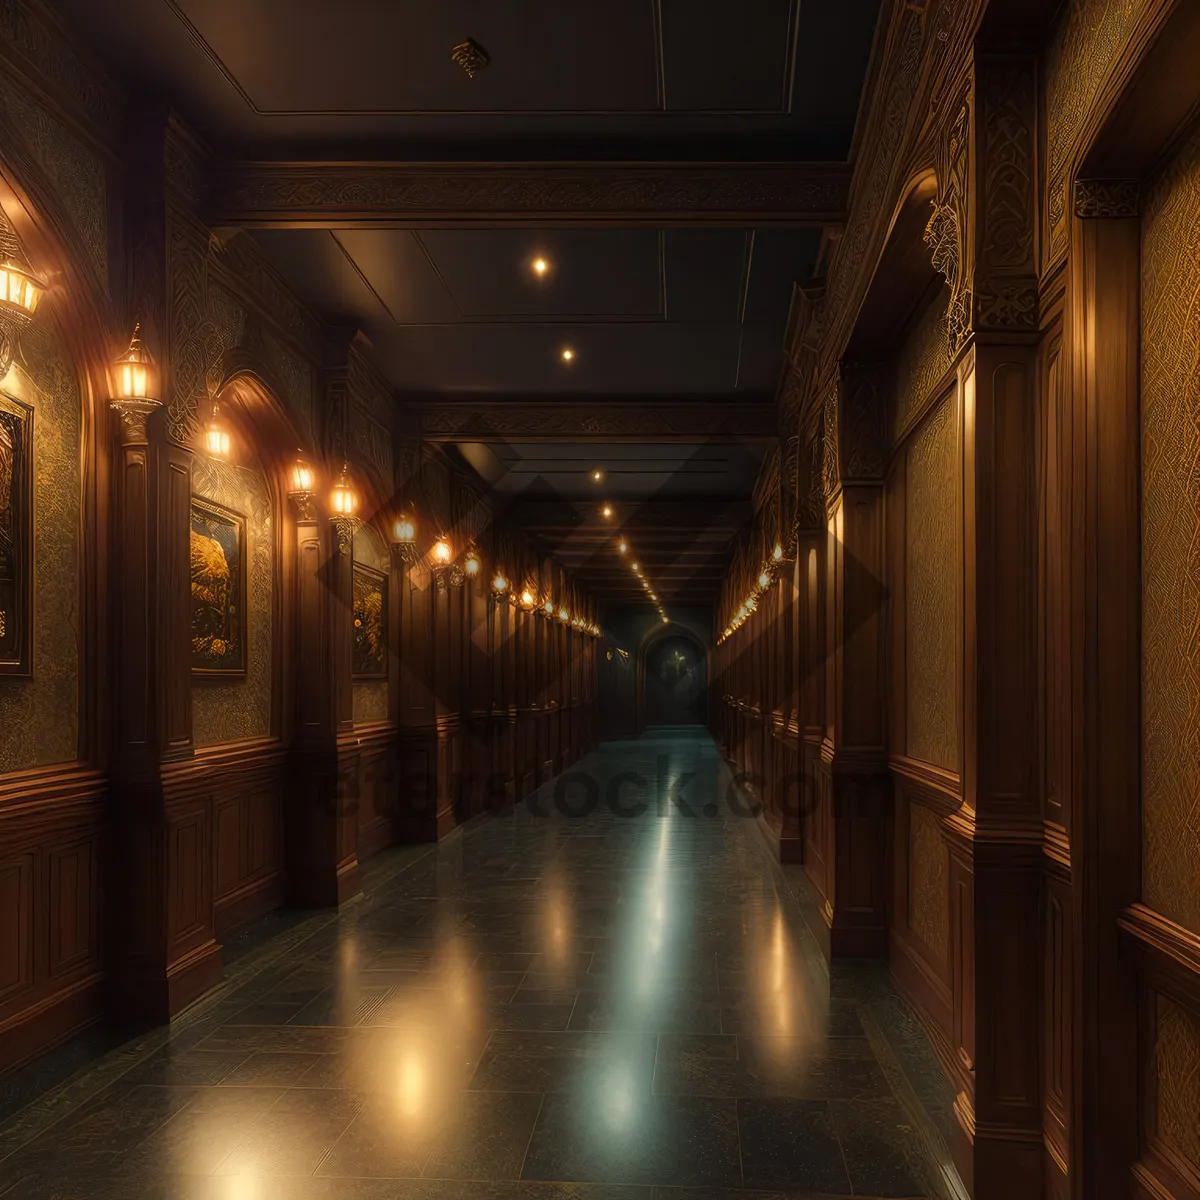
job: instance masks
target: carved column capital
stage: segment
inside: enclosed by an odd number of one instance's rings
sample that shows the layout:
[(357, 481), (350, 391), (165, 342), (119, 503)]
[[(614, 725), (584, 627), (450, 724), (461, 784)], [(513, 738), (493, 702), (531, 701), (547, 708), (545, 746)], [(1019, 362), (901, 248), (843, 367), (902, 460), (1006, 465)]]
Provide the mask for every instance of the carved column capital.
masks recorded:
[(150, 416), (161, 407), (161, 402), (153, 399), (109, 401), (111, 408), (119, 415), (121, 422), (122, 446), (148, 445), (147, 423)]

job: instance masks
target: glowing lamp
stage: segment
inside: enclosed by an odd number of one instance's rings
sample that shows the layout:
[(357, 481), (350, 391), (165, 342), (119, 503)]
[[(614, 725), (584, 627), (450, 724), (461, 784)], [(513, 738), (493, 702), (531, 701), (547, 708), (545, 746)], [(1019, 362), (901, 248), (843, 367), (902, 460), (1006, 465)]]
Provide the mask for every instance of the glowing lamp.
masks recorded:
[(764, 570), (760, 575), (758, 579), (759, 587), (764, 589), (770, 586), (771, 582), (771, 578), (770, 573)]
[(481, 570), (481, 561), (476, 551), (473, 548), (468, 550), (463, 562), (463, 568), (466, 575), (472, 577), (477, 577)]
[(112, 399), (117, 402), (154, 400), (153, 359), (141, 340), (140, 323), (136, 323), (129, 347), (114, 363), (116, 382), (116, 394)]
[(396, 544), (404, 546), (414, 544), (416, 540), (416, 523), (412, 516), (406, 513), (402, 513), (394, 522), (393, 529), (393, 539)]
[(314, 489), (315, 476), (312, 467), (302, 458), (298, 458), (293, 464), (291, 470), (291, 484), (290, 493), (294, 496), (310, 496)]
[(348, 464), (344, 462), (331, 494), (330, 501), (334, 513), (343, 517), (352, 517), (357, 509), (358, 499), (351, 480)]
[(520, 599), (522, 606), (527, 609), (532, 609), (535, 603), (535, 598), (532, 592), (526, 587), (522, 592)]
[(554, 607), (551, 600), (547, 599), (542, 606), (542, 612), (547, 616), (552, 616), (554, 611)]
[(445, 566), (449, 564), (453, 557), (452, 545), (444, 538), (438, 540), (432, 548), (431, 554), (434, 562), (440, 566)]
[(219, 416), (219, 404), (214, 402), (211, 416), (205, 430), (204, 443), (206, 451), (211, 457), (224, 459), (229, 457), (230, 449), (230, 436)]
[(772, 557), (775, 562), (781, 562), (783, 558), (783, 549), (780, 543), (776, 542), (772, 553)]
[(509, 582), (503, 574), (498, 572), (494, 577), (492, 581), (492, 587), (494, 592), (499, 595), (502, 595), (508, 591), (509, 586)]
[(0, 302), (27, 318), (32, 317), (45, 290), (45, 285), (38, 280), (28, 271), (10, 260), (0, 266)]
[(558, 619), (563, 623), (568, 623), (570, 619), (570, 615), (568, 611), (565, 607), (561, 607), (558, 611)]

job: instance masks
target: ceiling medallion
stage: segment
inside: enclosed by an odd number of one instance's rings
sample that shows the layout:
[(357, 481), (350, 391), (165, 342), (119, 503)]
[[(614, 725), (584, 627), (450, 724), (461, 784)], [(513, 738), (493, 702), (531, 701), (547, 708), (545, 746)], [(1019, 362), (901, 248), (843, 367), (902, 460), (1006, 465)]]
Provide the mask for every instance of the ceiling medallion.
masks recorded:
[(491, 62), (490, 57), (484, 48), (472, 39), (467, 40), (455, 46), (452, 50), (452, 58), (466, 73), (472, 79), (477, 71), (487, 66)]

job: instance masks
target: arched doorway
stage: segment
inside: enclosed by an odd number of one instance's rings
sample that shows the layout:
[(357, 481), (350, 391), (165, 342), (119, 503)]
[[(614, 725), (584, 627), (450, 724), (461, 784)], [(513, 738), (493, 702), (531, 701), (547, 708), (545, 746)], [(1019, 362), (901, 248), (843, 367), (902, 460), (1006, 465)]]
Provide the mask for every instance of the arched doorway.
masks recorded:
[(643, 727), (658, 725), (688, 725), (705, 726), (707, 722), (707, 657), (705, 649), (695, 636), (685, 631), (666, 630), (646, 646), (642, 666), (641, 710)]

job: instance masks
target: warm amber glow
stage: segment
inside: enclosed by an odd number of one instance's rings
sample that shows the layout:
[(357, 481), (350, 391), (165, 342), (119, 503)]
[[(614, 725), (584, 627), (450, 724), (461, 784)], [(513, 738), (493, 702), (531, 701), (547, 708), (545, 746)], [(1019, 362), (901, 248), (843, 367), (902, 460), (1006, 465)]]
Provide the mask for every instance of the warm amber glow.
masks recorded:
[(594, 482), (601, 482), (603, 478), (603, 470), (597, 469), (592, 472), (592, 478)]
[(509, 585), (507, 578), (501, 573), (497, 573), (492, 580), (492, 588), (498, 594), (502, 594), (508, 591)]
[(153, 375), (153, 360), (141, 341), (140, 324), (136, 324), (128, 349), (115, 361), (116, 395), (112, 398), (118, 401), (153, 399), (154, 382)]
[(772, 557), (775, 562), (780, 562), (783, 558), (783, 549), (780, 543), (776, 543), (774, 547)]
[(549, 269), (549, 264), (545, 258), (539, 256), (533, 260), (531, 265), (534, 272), (539, 278), (545, 277)]
[(315, 477), (311, 467), (304, 459), (297, 459), (293, 464), (291, 470), (291, 493), (296, 496), (311, 495), (314, 487)]
[(402, 545), (412, 545), (416, 540), (416, 524), (414, 519), (406, 513), (402, 513), (396, 520), (393, 527), (393, 538), (396, 543)]
[(7, 263), (0, 267), (0, 299), (9, 304), (22, 310), (26, 316), (32, 316), (45, 289), (43, 285), (24, 269), (11, 263)]
[(528, 609), (532, 608), (535, 603), (535, 598), (532, 592), (527, 588), (523, 590), (520, 598), (522, 606)]
[(575, 358), (575, 352), (569, 347), (563, 349), (561, 353), (562, 360), (569, 363)]
[(547, 599), (542, 606), (542, 611), (547, 615), (553, 615), (554, 607), (551, 600)]
[(565, 623), (569, 622), (570, 618), (569, 612), (565, 607), (561, 607), (558, 611), (558, 617), (561, 622)]
[(345, 462), (331, 493), (330, 501), (333, 511), (340, 516), (353, 516), (357, 508), (358, 501), (351, 480), (348, 466)]
[(464, 559), (463, 566), (466, 575), (473, 577), (477, 576), (481, 569), (481, 562), (476, 551), (472, 550), (468, 551)]
[(612, 517), (613, 513), (612, 506), (605, 504), (602, 509), (602, 516), (607, 519)]
[(451, 544), (445, 539), (439, 539), (432, 548), (431, 555), (435, 563), (442, 566), (447, 565), (452, 561), (453, 555), (453, 550)]
[(628, 547), (626, 542), (623, 540), (618, 543), (618, 548), (619, 552), (623, 554), (627, 552)]
[(759, 586), (764, 589), (770, 586), (771, 582), (771, 575), (765, 570), (759, 575), (758, 582)]
[(220, 419), (219, 412), (219, 405), (214, 402), (212, 414), (205, 431), (205, 448), (209, 456), (223, 459), (228, 457), (230, 452), (230, 436)]

